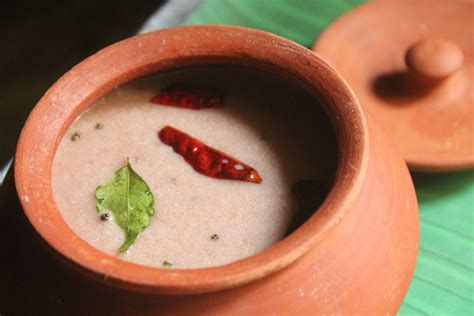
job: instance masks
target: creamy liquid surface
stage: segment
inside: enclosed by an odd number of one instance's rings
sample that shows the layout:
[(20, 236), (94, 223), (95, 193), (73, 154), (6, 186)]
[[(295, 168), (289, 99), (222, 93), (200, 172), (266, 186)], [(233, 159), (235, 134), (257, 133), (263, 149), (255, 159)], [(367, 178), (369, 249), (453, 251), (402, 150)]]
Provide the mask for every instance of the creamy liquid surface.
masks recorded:
[[(127, 261), (149, 266), (162, 267), (164, 260), (172, 263), (174, 268), (195, 268), (222, 265), (256, 254), (284, 237), (298, 206), (292, 187), (296, 181), (312, 179), (330, 182), (334, 173), (336, 161), (336, 141), (330, 122), (317, 102), (301, 89), (273, 76), (254, 71), (232, 68), (190, 68), (141, 78), (116, 89), (98, 101), (77, 119), (66, 133), (59, 146), (53, 164), (52, 184), (56, 202), (64, 219), (76, 234), (98, 249)], [(127, 156), (135, 171), (147, 182), (155, 198), (155, 213), (149, 226), (126, 253), (118, 254), (118, 250), (124, 239), (124, 234), (112, 220), (102, 222), (96, 208), (94, 192), (97, 186), (112, 179), (115, 171), (126, 164)], [(167, 145), (161, 143), (156, 133), (166, 125), (170, 125), (255, 168), (264, 180), (262, 184), (211, 178), (198, 173)], [(224, 94), (225, 108), (193, 110), (162, 106), (150, 103), (150, 98), (171, 83), (187, 83), (220, 89)], [(82, 136), (74, 142), (70, 138), (77, 131)], [(213, 234), (218, 234), (219, 240), (210, 239)], [(99, 122), (101, 129), (94, 128)]]

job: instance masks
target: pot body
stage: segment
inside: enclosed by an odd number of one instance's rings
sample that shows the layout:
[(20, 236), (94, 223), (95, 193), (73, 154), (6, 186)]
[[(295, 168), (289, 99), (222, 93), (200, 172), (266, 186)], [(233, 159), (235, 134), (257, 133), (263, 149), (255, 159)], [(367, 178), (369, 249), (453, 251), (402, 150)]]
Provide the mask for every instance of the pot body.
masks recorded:
[[(29, 298), (42, 306), (48, 303), (34, 297), (41, 293), (69, 302), (59, 310), (77, 313), (163, 314), (250, 315), (268, 314), (361, 313), (395, 313), (402, 301), (414, 272), (418, 245), (418, 218), (416, 196), (406, 165), (373, 121), (365, 116), (351, 91), (335, 71), (303, 47), (284, 39), (258, 31), (239, 28), (203, 26), (181, 28), (129, 39), (105, 49), (75, 67), (48, 91), (32, 112), (21, 135), (16, 156), (15, 179), (18, 195), (28, 221), (61, 261), (88, 275), (100, 280), (102, 284), (85, 281), (60, 270), (40, 252), (36, 252), (41, 261), (25, 257), (23, 261), (33, 279), (39, 280), (35, 291), (29, 291)], [(282, 241), (254, 256), (224, 266), (192, 270), (168, 270), (139, 266), (102, 253), (82, 240), (70, 230), (57, 209), (51, 189), (51, 165), (58, 142), (74, 119), (98, 98), (123, 83), (149, 73), (175, 68), (211, 64), (230, 64), (255, 68), (296, 80), (325, 102), (324, 106), (338, 135), (339, 163), (334, 185), (323, 204), (311, 219)], [(126, 290), (112, 289), (112, 285)], [(54, 306), (45, 310), (56, 310)]]

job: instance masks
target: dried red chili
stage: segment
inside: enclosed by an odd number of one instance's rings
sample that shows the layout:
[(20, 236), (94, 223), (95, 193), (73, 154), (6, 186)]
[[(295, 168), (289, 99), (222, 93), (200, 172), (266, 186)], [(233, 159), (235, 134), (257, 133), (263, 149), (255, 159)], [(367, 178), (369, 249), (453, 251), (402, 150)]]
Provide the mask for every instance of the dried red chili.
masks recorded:
[(162, 142), (172, 147), (176, 153), (180, 154), (185, 160), (189, 164), (198, 172), (204, 175), (216, 178), (225, 179), (246, 181), (256, 183), (261, 183), (262, 179), (256, 170), (249, 166), (237, 160), (232, 157), (206, 145), (202, 142), (181, 131), (167, 125), (157, 134)]
[(223, 107), (223, 96), (217, 90), (182, 84), (173, 84), (161, 91), (160, 94), (152, 98), (150, 102), (161, 105), (179, 107), (191, 109), (198, 109), (218, 107)]

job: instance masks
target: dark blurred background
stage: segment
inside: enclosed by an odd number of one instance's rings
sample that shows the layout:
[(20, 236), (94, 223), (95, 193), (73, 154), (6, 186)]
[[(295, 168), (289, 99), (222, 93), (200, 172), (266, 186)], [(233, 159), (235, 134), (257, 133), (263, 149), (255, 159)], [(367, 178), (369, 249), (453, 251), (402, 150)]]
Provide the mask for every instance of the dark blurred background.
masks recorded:
[(108, 1), (80, 0), (66, 1), (52, 0), (24, 1), (2, 0), (0, 6), (0, 76), (0, 168), (13, 154), (16, 140), (30, 110), (49, 87), (63, 74), (83, 59), (106, 46), (136, 33), (141, 25), (164, 1), (160, 0), (122, 0)]

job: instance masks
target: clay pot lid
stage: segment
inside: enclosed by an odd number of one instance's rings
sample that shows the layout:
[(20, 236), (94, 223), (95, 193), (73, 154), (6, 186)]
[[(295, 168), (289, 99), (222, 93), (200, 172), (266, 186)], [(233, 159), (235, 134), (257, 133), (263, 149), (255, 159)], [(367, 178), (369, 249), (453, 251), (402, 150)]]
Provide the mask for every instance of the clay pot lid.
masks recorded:
[(389, 135), (411, 168), (425, 171), (466, 169), (474, 167), (474, 115), (473, 110), (474, 58), (473, 54), (474, 30), (472, 26), (474, 7), (474, 1), (450, 0), (440, 1), (412, 0), (408, 1), (380, 0), (365, 4), (339, 18), (316, 41), (313, 50), (335, 67), (351, 86), (364, 109), (376, 118)]

